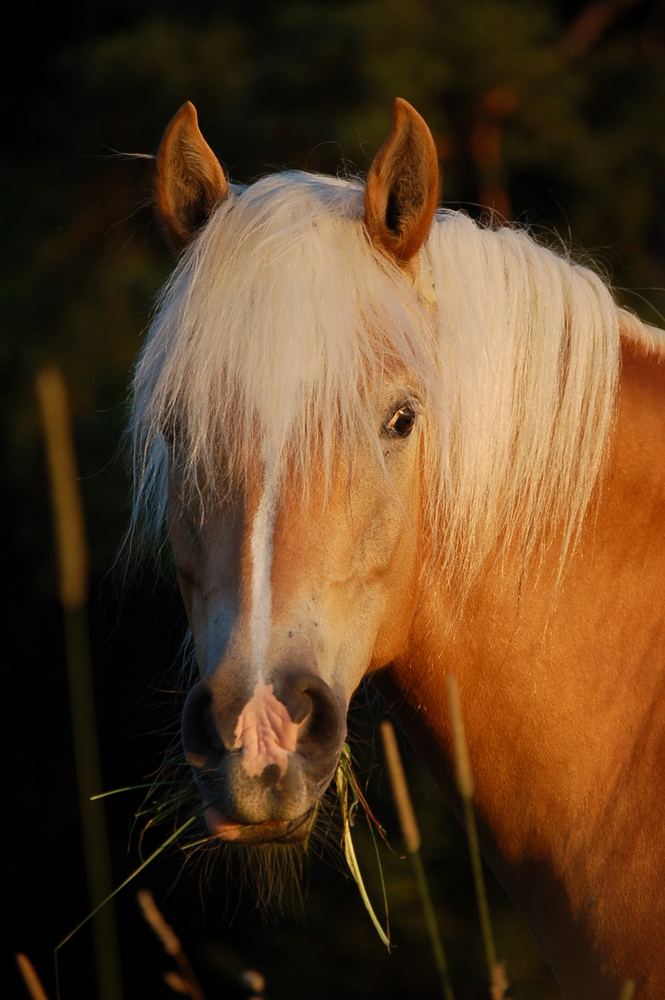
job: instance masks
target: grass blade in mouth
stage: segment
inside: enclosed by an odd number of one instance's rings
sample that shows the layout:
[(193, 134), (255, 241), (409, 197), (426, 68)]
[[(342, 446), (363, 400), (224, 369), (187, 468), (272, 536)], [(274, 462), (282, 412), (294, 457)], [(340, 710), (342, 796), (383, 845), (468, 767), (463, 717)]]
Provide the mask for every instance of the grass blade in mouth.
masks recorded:
[[(345, 858), (352, 876), (358, 888), (364, 905), (381, 941), (390, 952), (391, 943), (388, 930), (384, 930), (377, 916), (366, 889), (357, 859), (351, 833), (351, 827), (354, 813), (360, 801), (355, 790), (356, 784), (355, 777), (351, 778), (351, 760), (348, 745), (344, 745), (336, 774), (336, 787), (342, 816), (343, 832), (343, 846)], [(387, 909), (384, 879), (381, 871), (381, 879), (384, 901)]]

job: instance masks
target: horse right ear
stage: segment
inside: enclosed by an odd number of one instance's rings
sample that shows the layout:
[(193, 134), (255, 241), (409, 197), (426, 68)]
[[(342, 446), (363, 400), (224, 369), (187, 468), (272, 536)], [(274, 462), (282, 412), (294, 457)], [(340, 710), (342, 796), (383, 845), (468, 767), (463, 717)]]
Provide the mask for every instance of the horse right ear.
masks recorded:
[(196, 109), (191, 102), (186, 102), (169, 122), (161, 141), (156, 158), (156, 174), (154, 188), (157, 209), (173, 248), (178, 252), (188, 244), (208, 218), (216, 203), (228, 196), (229, 184), (223, 169), (215, 155), (208, 145), (199, 129)]

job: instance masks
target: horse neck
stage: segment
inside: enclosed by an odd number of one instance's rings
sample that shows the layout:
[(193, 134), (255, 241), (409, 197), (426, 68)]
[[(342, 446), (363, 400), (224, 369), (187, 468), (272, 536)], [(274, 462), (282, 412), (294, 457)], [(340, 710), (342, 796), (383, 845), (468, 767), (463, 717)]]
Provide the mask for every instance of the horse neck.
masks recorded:
[[(453, 801), (451, 739), (446, 711), (445, 672), (453, 672), (458, 679), (474, 777), (475, 799), (485, 854), (501, 880), (524, 911), (562, 983), (575, 996), (592, 997), (649, 967), (660, 968), (660, 988), (665, 990), (665, 962), (646, 925), (662, 902), (664, 801), (657, 784), (665, 763), (665, 625), (663, 602), (665, 591), (665, 453), (665, 360), (659, 366), (636, 346), (625, 344), (617, 416), (606, 473), (581, 538), (558, 587), (556, 552), (534, 570), (522, 572), (517, 559), (490, 570), (478, 581), (454, 627), (449, 626), (448, 609), (454, 605), (445, 582), (435, 580), (423, 596), (407, 648), (383, 680), (406, 725)], [(661, 884), (654, 876), (654, 864), (660, 864)], [(640, 948), (654, 949), (646, 960)]]

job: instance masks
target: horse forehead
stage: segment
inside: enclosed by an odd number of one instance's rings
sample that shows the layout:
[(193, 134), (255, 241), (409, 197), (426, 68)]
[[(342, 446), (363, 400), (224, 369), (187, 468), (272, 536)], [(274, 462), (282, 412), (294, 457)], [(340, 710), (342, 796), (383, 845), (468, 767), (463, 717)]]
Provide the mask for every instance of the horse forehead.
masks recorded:
[(317, 551), (326, 562), (347, 551), (353, 543), (352, 536), (355, 522), (367, 505), (375, 504), (378, 493), (381, 468), (375, 454), (340, 446), (326, 464), (314, 444), (312, 462), (306, 471), (287, 460), (281, 468), (270, 468), (257, 459), (246, 467), (241, 481), (226, 492), (224, 501), (212, 501), (202, 521), (204, 528), (204, 549), (213, 567), (222, 548), (228, 549), (229, 535), (233, 535), (233, 549), (240, 553), (241, 586), (258, 597), (258, 575), (282, 579), (299, 569), (292, 563), (307, 555), (307, 565), (316, 564), (310, 554)]

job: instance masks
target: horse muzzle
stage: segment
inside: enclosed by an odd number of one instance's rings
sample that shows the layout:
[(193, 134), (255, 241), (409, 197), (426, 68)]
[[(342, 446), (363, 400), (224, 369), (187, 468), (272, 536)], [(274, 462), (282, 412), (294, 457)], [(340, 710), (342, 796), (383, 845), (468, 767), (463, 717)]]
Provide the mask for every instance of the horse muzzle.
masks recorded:
[(345, 712), (329, 686), (317, 675), (306, 672), (282, 672), (257, 683), (249, 696), (233, 694), (232, 686), (215, 677), (198, 682), (189, 693), (183, 713), (182, 732), (185, 757), (192, 766), (204, 806), (204, 813), (210, 832), (221, 839), (241, 843), (304, 840), (310, 827), (310, 814), (333, 777), (346, 733)]

